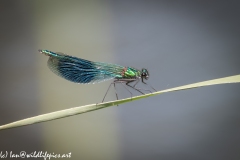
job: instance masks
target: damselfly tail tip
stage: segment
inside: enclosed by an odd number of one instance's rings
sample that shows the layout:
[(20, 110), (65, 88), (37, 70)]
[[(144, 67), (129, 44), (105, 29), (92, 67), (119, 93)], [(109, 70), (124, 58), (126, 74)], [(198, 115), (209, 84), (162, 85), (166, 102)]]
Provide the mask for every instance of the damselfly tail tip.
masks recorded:
[(39, 49), (38, 52), (43, 53), (43, 50)]
[(50, 54), (51, 52), (47, 50), (45, 50), (39, 49), (38, 51), (43, 54), (49, 56), (50, 56)]

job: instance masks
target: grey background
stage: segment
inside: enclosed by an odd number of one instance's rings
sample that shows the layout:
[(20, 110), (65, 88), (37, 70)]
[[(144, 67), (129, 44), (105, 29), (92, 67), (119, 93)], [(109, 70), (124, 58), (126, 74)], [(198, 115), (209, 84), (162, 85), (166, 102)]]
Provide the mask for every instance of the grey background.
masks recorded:
[[(41, 65), (37, 65), (39, 58), (43, 56), (35, 53), (39, 47), (55, 51), (63, 50), (69, 54), (90, 59), (96, 61), (105, 61), (110, 62), (115, 63), (125, 66), (132, 66), (140, 69), (145, 66), (150, 72), (149, 83), (159, 90), (192, 83), (239, 74), (240, 64), (240, 36), (239, 3), (235, 1), (221, 2), (217, 1), (204, 2), (134, 1), (67, 1), (50, 1), (36, 1), (37, 5), (30, 1), (0, 1), (0, 13), (0, 45), (1, 57), (0, 61), (1, 77), (1, 90), (0, 125), (44, 113), (74, 106), (94, 103), (100, 101), (109, 83), (99, 84), (91, 86), (71, 84), (50, 73), (46, 66), (46, 57), (41, 58)], [(11, 151), (18, 152), (22, 150), (28, 152), (46, 150), (50, 152), (66, 153), (71, 151), (74, 159), (149, 159), (204, 159), (219, 160), (231, 159), (236, 160), (240, 158), (240, 113), (239, 84), (213, 86), (165, 94), (102, 110), (55, 121), (7, 130), (0, 132), (0, 151)], [(96, 48), (90, 53), (80, 53), (77, 49), (81, 43), (54, 33), (44, 38), (56, 37), (62, 41), (54, 45), (50, 43), (44, 46), (39, 46), (38, 38), (40, 29), (37, 25), (44, 22), (44, 18), (50, 17), (54, 13), (61, 18), (63, 10), (60, 6), (82, 10), (91, 3), (99, 3), (95, 6), (101, 6), (108, 9), (107, 32), (111, 35), (111, 47), (113, 52), (106, 56), (96, 44), (101, 43), (102, 36), (98, 36), (99, 40), (85, 39), (89, 44), (88, 48)], [(49, 98), (62, 104), (53, 109), (49, 106), (45, 106), (48, 110), (41, 110), (42, 102), (39, 85), (41, 77), (38, 71), (43, 65), (47, 76), (44, 78), (49, 80), (48, 84), (57, 87), (57, 91), (53, 89), (53, 95)], [(69, 22), (66, 26), (70, 26), (69, 32), (73, 32), (79, 37), (85, 32), (96, 34), (99, 32), (90, 29), (82, 30), (77, 27), (73, 30), (71, 27), (75, 21), (82, 22), (82, 16), (88, 18), (86, 14)], [(100, 131), (105, 127), (107, 131), (115, 130), (117, 134), (114, 138)], [(111, 126), (104, 118), (115, 114), (117, 118)], [(129, 97), (128, 93), (119, 86), (118, 90), (120, 98)], [(110, 149), (115, 145), (108, 145), (110, 141), (115, 141), (116, 149), (113, 156)], [(77, 50), (64, 49), (64, 45), (75, 46)], [(68, 103), (58, 94), (62, 94), (72, 102)], [(74, 90), (60, 89), (64, 86), (67, 88), (71, 87), (80, 89)], [(88, 134), (87, 140), (83, 142), (82, 134)], [(82, 95), (88, 97), (84, 102), (80, 101)], [(79, 95), (73, 98), (64, 93)], [(42, 13), (45, 17), (41, 19), (37, 13)], [(89, 14), (95, 10), (89, 6)], [(105, 19), (99, 19), (99, 23), (105, 23)], [(83, 149), (79, 146), (88, 146)], [(113, 99), (113, 95), (107, 99)], [(98, 152), (98, 148), (104, 150)], [(51, 9), (53, 13), (47, 12)], [(95, 127), (94, 123), (99, 123)]]

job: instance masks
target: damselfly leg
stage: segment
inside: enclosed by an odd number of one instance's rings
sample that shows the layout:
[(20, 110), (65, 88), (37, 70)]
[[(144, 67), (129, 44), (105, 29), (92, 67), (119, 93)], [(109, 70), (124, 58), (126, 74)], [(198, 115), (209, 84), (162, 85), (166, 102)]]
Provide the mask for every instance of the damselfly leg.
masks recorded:
[[(113, 80), (115, 81), (111, 83), (108, 88), (106, 92), (102, 101), (103, 103), (105, 99), (107, 94), (108, 94), (109, 90), (113, 84), (114, 86), (114, 88), (117, 100), (118, 100), (118, 96), (116, 88), (116, 83), (121, 83), (124, 88), (131, 94), (131, 98), (132, 98), (132, 94), (133, 95), (131, 91), (125, 86), (127, 86), (131, 88), (144, 95), (145, 93), (141, 91), (146, 91), (152, 93), (152, 91), (147, 89), (136, 88), (137, 83), (138, 85), (139, 79), (130, 81), (117, 80)], [(150, 86), (153, 90), (157, 91), (155, 89), (143, 81), (142, 81), (144, 84)], [(133, 82), (136, 82), (133, 86), (129, 84)]]

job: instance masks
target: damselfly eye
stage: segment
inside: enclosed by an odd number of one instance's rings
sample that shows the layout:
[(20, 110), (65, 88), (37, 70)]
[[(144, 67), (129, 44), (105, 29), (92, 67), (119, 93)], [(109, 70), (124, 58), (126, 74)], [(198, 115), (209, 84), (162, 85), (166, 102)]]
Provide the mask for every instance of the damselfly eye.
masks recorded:
[(147, 80), (149, 77), (149, 73), (147, 69), (143, 68), (142, 71), (142, 72), (141, 76), (145, 79)]

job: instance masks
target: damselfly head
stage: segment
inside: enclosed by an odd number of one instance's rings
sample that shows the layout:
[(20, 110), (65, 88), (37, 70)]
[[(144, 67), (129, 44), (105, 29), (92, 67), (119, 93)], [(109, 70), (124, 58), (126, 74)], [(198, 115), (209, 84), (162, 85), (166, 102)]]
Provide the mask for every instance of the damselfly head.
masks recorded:
[(147, 69), (143, 68), (142, 70), (141, 77), (147, 80), (149, 77), (149, 73)]

